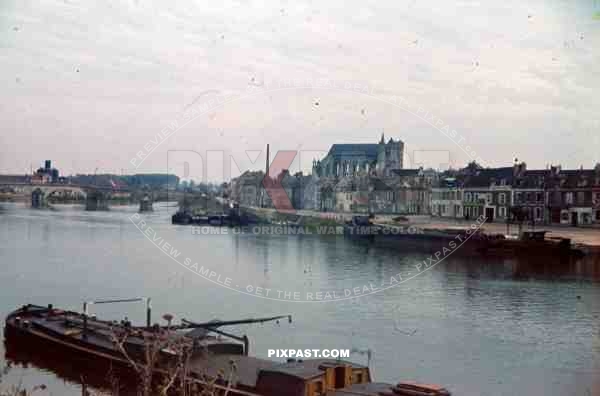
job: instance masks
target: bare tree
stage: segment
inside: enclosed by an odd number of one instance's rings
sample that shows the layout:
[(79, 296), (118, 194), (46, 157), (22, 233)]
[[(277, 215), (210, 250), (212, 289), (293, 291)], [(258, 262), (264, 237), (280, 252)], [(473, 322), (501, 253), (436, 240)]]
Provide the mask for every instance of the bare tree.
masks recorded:
[[(172, 395), (187, 396), (212, 396), (217, 394), (217, 389), (224, 390), (224, 396), (229, 393), (234, 382), (236, 367), (234, 362), (230, 362), (228, 373), (219, 372), (217, 376), (210, 376), (191, 372), (190, 362), (194, 349), (192, 340), (166, 328), (158, 328), (153, 331), (139, 331), (119, 328), (111, 328), (110, 335), (111, 340), (138, 376), (140, 381), (138, 392), (138, 396), (148, 396), (158, 394), (162, 396)], [(143, 358), (132, 356), (126, 347), (128, 341), (133, 335), (143, 339)], [(209, 357), (206, 350), (204, 356)], [(156, 381), (157, 376), (160, 380)]]

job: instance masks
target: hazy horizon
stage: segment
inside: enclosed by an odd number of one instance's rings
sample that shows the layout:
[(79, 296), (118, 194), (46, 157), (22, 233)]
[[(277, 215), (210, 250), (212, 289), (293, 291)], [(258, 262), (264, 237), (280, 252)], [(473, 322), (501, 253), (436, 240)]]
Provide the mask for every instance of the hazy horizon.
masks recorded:
[[(225, 151), (225, 157), (233, 156), (240, 171), (264, 169), (264, 147), (270, 143), (272, 157), (280, 150), (302, 150), (290, 170), (310, 171), (312, 160), (323, 156), (334, 143), (378, 143), (381, 134), (405, 141), (408, 157), (404, 167), (459, 167), (480, 156), (487, 166), (511, 166), (516, 157), (534, 169), (557, 163), (566, 168), (593, 167), (599, 160), (600, 136), (598, 50), (600, 20), (594, 17), (600, 9), (598, 2), (535, 1), (525, 4), (513, 0), (505, 2), (349, 2), (279, 2), (202, 4), (182, 2), (154, 6), (143, 0), (96, 4), (65, 0), (40, 3), (8, 0), (0, 8), (2, 83), (0, 118), (2, 124), (0, 173), (22, 174), (40, 166), (47, 158), (65, 174), (166, 172), (168, 150)], [(137, 167), (131, 161), (177, 119), (180, 127)], [(214, 155), (206, 163), (208, 180), (226, 179), (237, 174)], [(445, 125), (463, 139), (458, 143), (440, 131)], [(188, 114), (193, 108), (202, 109), (195, 119)]]

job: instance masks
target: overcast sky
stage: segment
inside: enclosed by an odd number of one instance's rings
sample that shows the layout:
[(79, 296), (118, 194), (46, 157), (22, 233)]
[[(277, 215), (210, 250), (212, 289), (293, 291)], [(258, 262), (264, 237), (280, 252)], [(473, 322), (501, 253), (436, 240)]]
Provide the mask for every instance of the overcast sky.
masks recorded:
[[(382, 134), (406, 142), (407, 167), (423, 165), (439, 168), (462, 165), (476, 156), (489, 166), (511, 165), (515, 157), (527, 162), (530, 168), (562, 163), (563, 167), (592, 167), (600, 158), (600, 0), (461, 1), (383, 0), (344, 1), (214, 2), (125, 0), (96, 2), (75, 0), (30, 2), (1, 0), (0, 5), (0, 173), (23, 173), (49, 159), (64, 173), (166, 171), (168, 150), (219, 151), (233, 157), (238, 168), (264, 168), (264, 148), (269, 142), (272, 150), (300, 150), (292, 169), (309, 169), (313, 157), (322, 156), (333, 143), (376, 143)], [(214, 152), (208, 158), (205, 171), (197, 170), (202, 166), (189, 159), (192, 176), (208, 174), (210, 180), (237, 174)], [(145, 155), (164, 129), (176, 121), (180, 127), (150, 154)], [(193, 118), (184, 112), (210, 103), (219, 104)], [(444, 126), (457, 132), (454, 139), (440, 131)], [(331, 81), (328, 86), (316, 86), (321, 81)], [(180, 166), (170, 167), (181, 174)]]

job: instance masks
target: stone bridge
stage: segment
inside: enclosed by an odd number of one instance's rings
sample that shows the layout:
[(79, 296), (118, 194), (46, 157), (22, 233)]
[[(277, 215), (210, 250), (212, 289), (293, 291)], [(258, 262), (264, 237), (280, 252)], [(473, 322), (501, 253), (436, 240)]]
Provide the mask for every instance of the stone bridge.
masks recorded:
[(86, 204), (86, 210), (94, 211), (95, 210), (108, 210), (108, 202), (118, 196), (129, 199), (130, 193), (128, 189), (115, 189), (111, 187), (92, 185), (60, 184), (58, 183), (34, 184), (28, 183), (0, 183), (0, 188), (10, 189), (16, 193), (31, 196), (31, 205), (35, 208), (40, 208), (48, 206), (48, 199), (54, 196), (59, 197), (72, 197), (81, 196), (85, 198)]

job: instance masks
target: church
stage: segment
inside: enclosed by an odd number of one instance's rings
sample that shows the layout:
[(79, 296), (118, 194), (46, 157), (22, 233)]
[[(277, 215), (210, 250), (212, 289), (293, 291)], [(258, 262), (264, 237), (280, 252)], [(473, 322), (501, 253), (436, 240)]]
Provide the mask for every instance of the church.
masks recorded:
[[(383, 133), (378, 144), (333, 144), (324, 159), (313, 161), (312, 174), (304, 176), (300, 171), (292, 176), (287, 170), (277, 176), (294, 209), (302, 209), (329, 212), (427, 214), (429, 210), (429, 201), (430, 179), (422, 169), (404, 169), (403, 164), (404, 142), (390, 138), (386, 143)], [(262, 183), (265, 173), (248, 171), (232, 182), (232, 195), (241, 205), (263, 207), (274, 206)]]
[(386, 144), (383, 133), (378, 144), (333, 144), (325, 158), (318, 161), (313, 161), (312, 176), (318, 178), (322, 178), (355, 176), (363, 174), (384, 177), (392, 176), (392, 171), (403, 168), (403, 159), (404, 143), (400, 140), (394, 141), (391, 137)]

